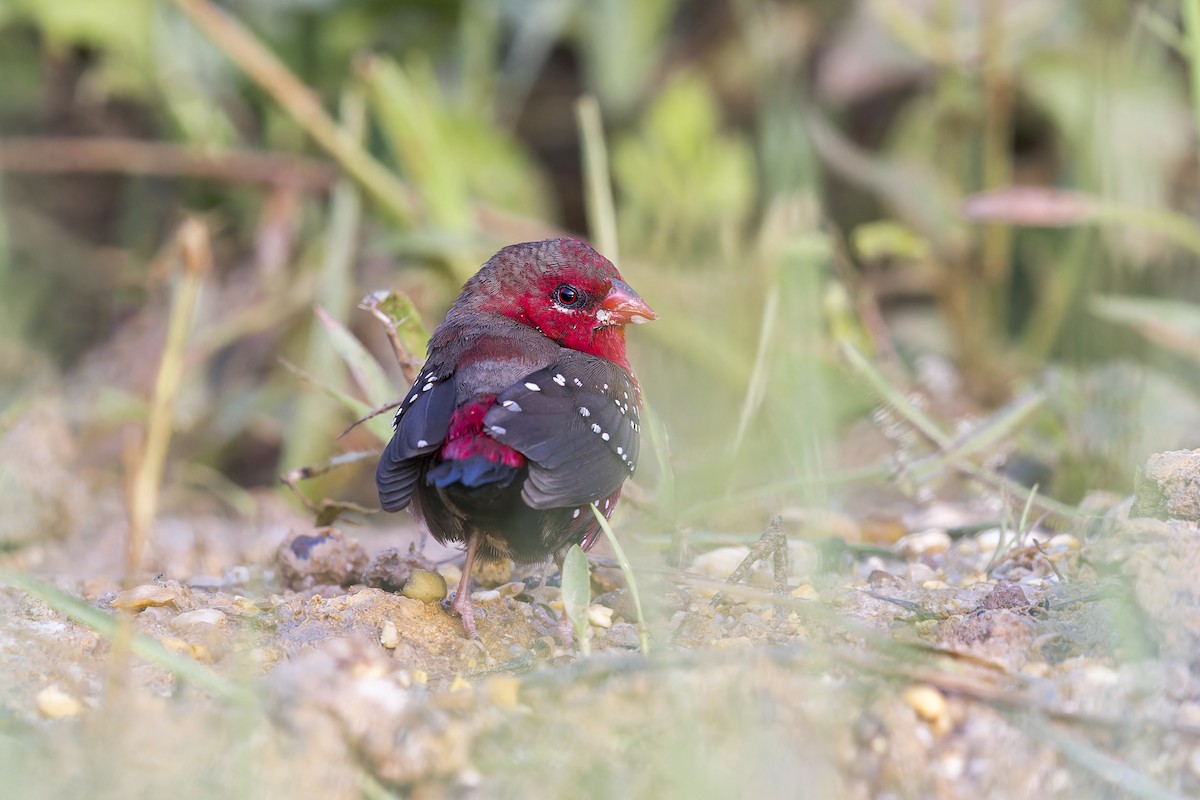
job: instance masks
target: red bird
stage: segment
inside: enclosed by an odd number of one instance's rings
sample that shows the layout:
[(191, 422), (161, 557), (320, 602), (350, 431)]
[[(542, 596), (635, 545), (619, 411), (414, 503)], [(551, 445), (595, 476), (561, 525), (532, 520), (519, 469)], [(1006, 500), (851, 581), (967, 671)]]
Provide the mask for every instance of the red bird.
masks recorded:
[(467, 586), (475, 557), (535, 562), (578, 543), (588, 548), (601, 530), (589, 506), (594, 501), (607, 517), (614, 510), (624, 482), (636, 470), (640, 433), (640, 391), (625, 354), (624, 325), (655, 320), (656, 314), (623, 279), (613, 264), (582, 241), (559, 239), (511, 245), (499, 251), (469, 281), (429, 341), (427, 362), (395, 414), (395, 434), (379, 460), (375, 478), (383, 509), (394, 512), (409, 505), (439, 542), (465, 543), (466, 560), (453, 604), (471, 638), (478, 638)]

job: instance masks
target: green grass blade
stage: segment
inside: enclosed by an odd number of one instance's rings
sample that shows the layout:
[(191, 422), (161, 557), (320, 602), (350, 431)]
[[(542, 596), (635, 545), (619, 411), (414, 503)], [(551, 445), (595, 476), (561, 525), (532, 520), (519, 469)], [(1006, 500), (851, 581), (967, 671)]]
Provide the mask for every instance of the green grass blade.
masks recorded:
[(396, 392), (382, 367), (361, 342), (341, 323), (335, 319), (320, 306), (316, 304), (314, 311), (330, 337), (335, 350), (350, 370), (355, 380), (366, 396), (371, 407), (379, 407), (393, 399)]
[(649, 654), (650, 648), (648, 630), (644, 615), (636, 580), (632, 567), (613, 531), (609, 522), (600, 511), (594, 502), (592, 510), (617, 558), (619, 564), (624, 575), (635, 606), (639, 635), (639, 649), (644, 654)]
[[(116, 638), (121, 633), (122, 621), (117, 616), (109, 614), (34, 577), (18, 572), (0, 568), (0, 581), (13, 585), (74, 622), (110, 639)], [(164, 668), (179, 678), (225, 699), (240, 702), (252, 702), (253, 696), (249, 691), (219, 676), (203, 665), (189, 658), (169, 651), (158, 640), (144, 634), (136, 633), (130, 639), (130, 647), (133, 653), (148, 662)]]
[(590, 651), (588, 610), (591, 602), (590, 581), (590, 570), (586, 556), (579, 545), (573, 545), (568, 552), (562, 567), (562, 596), (565, 612), (573, 625), (577, 645), (582, 655), (589, 655)]

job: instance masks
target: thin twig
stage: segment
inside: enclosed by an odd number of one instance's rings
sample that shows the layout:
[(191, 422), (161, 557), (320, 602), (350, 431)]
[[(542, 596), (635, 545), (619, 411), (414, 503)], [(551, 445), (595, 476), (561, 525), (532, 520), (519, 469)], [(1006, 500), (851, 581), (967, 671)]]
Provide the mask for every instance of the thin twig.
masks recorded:
[(356, 420), (344, 429), (335, 439), (340, 440), (360, 425), (397, 407), (401, 404), (402, 400), (398, 400), (380, 407), (372, 411), (368, 414)]
[(423, 362), (409, 353), (398, 333), (399, 322), (380, 308), (380, 298), (375, 295), (369, 295), (359, 304), (359, 308), (367, 311), (383, 324), (389, 342), (393, 350), (395, 357), (403, 375), (410, 384), (415, 381)]
[(330, 189), (338, 176), (334, 164), (276, 152), (245, 150), (200, 151), (193, 147), (170, 143), (118, 138), (41, 137), (15, 137), (0, 140), (0, 172), (58, 174), (67, 173), (114, 173), (142, 176), (194, 178), (224, 182), (274, 185), (321, 191)]

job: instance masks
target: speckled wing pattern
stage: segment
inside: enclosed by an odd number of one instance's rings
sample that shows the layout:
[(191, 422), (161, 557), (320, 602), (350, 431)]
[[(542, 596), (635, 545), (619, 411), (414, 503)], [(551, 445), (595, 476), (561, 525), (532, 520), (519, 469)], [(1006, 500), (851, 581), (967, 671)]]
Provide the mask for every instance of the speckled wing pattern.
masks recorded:
[(444, 442), (455, 404), (456, 389), (448, 371), (440, 375), (438, 370), (427, 368), (421, 372), (398, 408), (394, 422), (395, 433), (381, 456), (376, 472), (376, 481), (382, 508), (387, 511), (397, 511), (408, 505), (418, 482), (426, 457), (438, 450)]
[(532, 373), (500, 394), (483, 421), (486, 434), (524, 454), (529, 461), (529, 473), (522, 489), (522, 497), (531, 508), (543, 509), (581, 506), (611, 496), (636, 469), (640, 436), (640, 400), (637, 387), (629, 373), (614, 363), (576, 351), (564, 350), (554, 364)]

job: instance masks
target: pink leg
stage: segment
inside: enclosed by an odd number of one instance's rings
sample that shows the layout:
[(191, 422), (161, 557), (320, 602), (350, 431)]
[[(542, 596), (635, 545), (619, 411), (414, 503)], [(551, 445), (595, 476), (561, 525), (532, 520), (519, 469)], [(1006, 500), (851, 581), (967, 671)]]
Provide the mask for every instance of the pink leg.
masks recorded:
[(575, 630), (571, 620), (564, 609), (559, 619), (557, 627), (557, 634), (564, 645), (568, 646), (575, 643)]
[(451, 609), (460, 615), (464, 628), (469, 638), (479, 640), (479, 636), (474, 622), (474, 612), (469, 590), (470, 578), (473, 562), (475, 558), (478, 542), (477, 536), (473, 535), (469, 539), (462, 574), (456, 590), (455, 596), (451, 603)]

